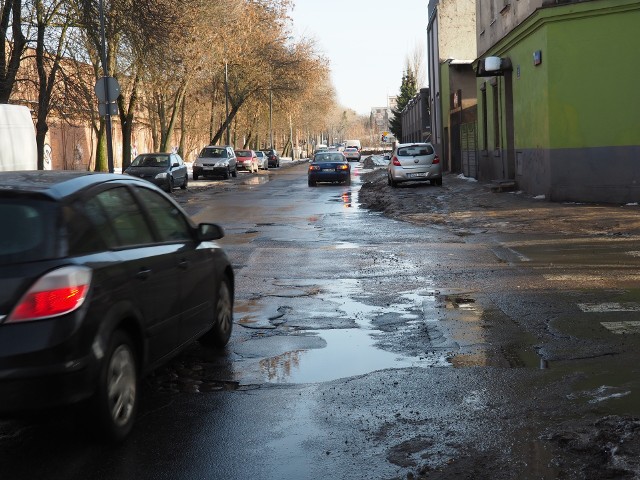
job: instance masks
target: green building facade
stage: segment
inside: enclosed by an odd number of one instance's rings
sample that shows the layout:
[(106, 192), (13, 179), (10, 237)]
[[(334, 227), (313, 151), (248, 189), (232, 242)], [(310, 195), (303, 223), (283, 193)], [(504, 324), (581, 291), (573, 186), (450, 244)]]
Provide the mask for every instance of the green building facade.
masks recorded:
[(520, 189), (530, 194), (543, 195), (549, 200), (627, 203), (640, 201), (640, 4), (639, 0), (598, 0), (541, 7), (486, 52), (482, 58), (493, 56), (502, 58), (502, 69), (498, 72), (482, 72), (477, 64), (478, 134), (478, 175), (481, 180), (515, 180)]

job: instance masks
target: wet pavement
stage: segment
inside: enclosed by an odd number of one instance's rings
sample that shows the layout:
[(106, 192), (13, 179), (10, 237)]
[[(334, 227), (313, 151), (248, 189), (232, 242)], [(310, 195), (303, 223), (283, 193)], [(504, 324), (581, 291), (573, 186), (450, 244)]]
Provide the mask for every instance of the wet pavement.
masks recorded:
[[(40, 424), (0, 424), (0, 461), (4, 478), (283, 478), (399, 479), (404, 478), (638, 478), (640, 467), (637, 310), (640, 306), (636, 273), (640, 255), (638, 207), (552, 204), (516, 193), (493, 193), (487, 187), (452, 175), (445, 176), (444, 186), (408, 185), (394, 190), (387, 186), (383, 172), (366, 170), (354, 163), (352, 186), (324, 185), (308, 188), (303, 164), (233, 179), (190, 182), (188, 191), (173, 194), (196, 221), (215, 221), (226, 228), (223, 243), (236, 268), (235, 323), (231, 343), (221, 352), (196, 345), (145, 380), (142, 412), (132, 436), (124, 446), (104, 449), (61, 420), (48, 418)], [(27, 452), (39, 451), (40, 467), (29, 463)]]

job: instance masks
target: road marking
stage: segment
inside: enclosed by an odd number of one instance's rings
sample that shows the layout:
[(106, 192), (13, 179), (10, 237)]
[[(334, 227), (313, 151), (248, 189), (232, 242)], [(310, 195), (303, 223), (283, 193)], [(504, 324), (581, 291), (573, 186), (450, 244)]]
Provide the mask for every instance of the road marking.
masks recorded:
[(588, 313), (596, 313), (619, 312), (635, 312), (640, 311), (640, 304), (633, 302), (620, 303), (616, 302), (610, 302), (608, 303), (579, 303), (578, 306), (583, 312)]
[(544, 276), (545, 280), (550, 281), (555, 281), (588, 282), (600, 282), (604, 280), (604, 277), (596, 275), (591, 275), (587, 274), (583, 275), (561, 274), (545, 274)]
[(621, 322), (601, 322), (601, 325), (610, 331), (615, 334), (636, 334), (640, 333), (640, 321), (625, 321)]

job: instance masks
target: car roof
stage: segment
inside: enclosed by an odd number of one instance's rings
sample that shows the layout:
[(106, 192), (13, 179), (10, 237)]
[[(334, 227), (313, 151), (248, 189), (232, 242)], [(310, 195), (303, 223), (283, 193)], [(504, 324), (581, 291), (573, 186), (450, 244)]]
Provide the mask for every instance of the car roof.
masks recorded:
[(429, 146), (433, 147), (433, 145), (431, 143), (427, 142), (413, 142), (409, 143), (405, 143), (397, 144), (396, 147), (397, 148), (405, 147), (410, 146)]
[(107, 182), (112, 182), (134, 184), (146, 186), (152, 185), (145, 180), (126, 175), (81, 171), (57, 170), (45, 171), (40, 170), (36, 171), (22, 171), (0, 172), (0, 194), (6, 191), (24, 193), (36, 193), (57, 200), (74, 194), (89, 187)]

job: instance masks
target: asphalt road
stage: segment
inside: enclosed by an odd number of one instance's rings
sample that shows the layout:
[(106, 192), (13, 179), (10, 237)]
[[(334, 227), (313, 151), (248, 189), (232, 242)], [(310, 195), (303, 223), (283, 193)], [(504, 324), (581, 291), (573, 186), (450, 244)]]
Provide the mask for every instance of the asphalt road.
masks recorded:
[(640, 473), (638, 373), (638, 236), (630, 225), (637, 207), (555, 205), (514, 194), (493, 194), (482, 186), (448, 175), (442, 187), (420, 185), (391, 190), (380, 172), (365, 172), (354, 163), (352, 186), (324, 185), (308, 188), (304, 164), (224, 181), (199, 181), (173, 194), (196, 221), (216, 221), (226, 228), (223, 243), (235, 266), (237, 278), (234, 333), (226, 350), (213, 352), (197, 345), (144, 381), (141, 413), (132, 436), (121, 446), (102, 445), (91, 438), (71, 411), (45, 415), (40, 420), (0, 422), (1, 479), (204, 479), (583, 478), (636, 478)]

